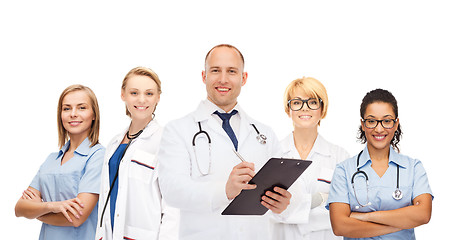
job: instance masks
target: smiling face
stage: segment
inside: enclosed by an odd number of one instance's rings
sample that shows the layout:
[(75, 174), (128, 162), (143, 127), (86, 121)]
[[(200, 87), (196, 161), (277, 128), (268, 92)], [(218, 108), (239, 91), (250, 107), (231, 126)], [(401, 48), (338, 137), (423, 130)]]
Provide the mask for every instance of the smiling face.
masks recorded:
[[(306, 103), (304, 103), (302, 108), (301, 109), (297, 111), (293, 111), (292, 109), (289, 109), (289, 116), (292, 120), (295, 128), (302, 129), (306, 129), (317, 128), (319, 123), (322, 118), (322, 108), (320, 108), (316, 110), (312, 110), (308, 107)], [(310, 99), (311, 98), (315, 98), (312, 96), (308, 96), (302, 89), (298, 88), (294, 92), (292, 99), (297, 98), (304, 100)]]
[(239, 96), (241, 88), (246, 83), (247, 77), (247, 73), (243, 72), (244, 64), (239, 54), (235, 49), (228, 47), (217, 47), (212, 50), (206, 60), (205, 67), (205, 71), (202, 71), (202, 77), (203, 81), (206, 85), (207, 94), (207, 98), (216, 105), (228, 113), (237, 103), (237, 97)]
[(63, 127), (67, 131), (70, 138), (79, 137), (83, 139), (87, 137), (89, 134), (93, 120), (95, 120), (94, 113), (91, 104), (90, 98), (85, 91), (74, 91), (67, 94), (62, 100), (61, 119)]
[[(388, 129), (383, 127), (380, 122), (374, 129), (367, 128), (361, 119), (361, 126), (367, 140), (367, 147), (371, 150), (389, 150), (390, 143), (394, 136), (394, 134), (398, 127), (399, 121), (395, 123), (393, 128)], [(364, 119), (381, 120), (390, 119), (394, 120), (397, 119), (391, 104), (384, 102), (375, 102), (367, 105), (366, 110), (364, 115)]]
[(149, 121), (152, 119), (152, 115), (160, 99), (160, 94), (156, 82), (151, 78), (147, 76), (139, 75), (131, 75), (128, 79), (125, 88), (121, 92), (121, 98), (125, 103), (127, 109), (131, 116), (132, 120), (142, 120)]

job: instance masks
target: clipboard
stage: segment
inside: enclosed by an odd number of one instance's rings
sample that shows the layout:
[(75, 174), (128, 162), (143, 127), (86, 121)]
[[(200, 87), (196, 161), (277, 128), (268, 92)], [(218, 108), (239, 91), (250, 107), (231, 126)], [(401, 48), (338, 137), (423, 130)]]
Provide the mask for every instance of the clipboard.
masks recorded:
[(249, 182), (249, 184), (256, 184), (258, 188), (250, 190), (243, 190), (225, 209), (222, 213), (222, 215), (263, 215), (269, 210), (261, 204), (261, 198), (267, 190), (272, 190), (276, 186), (280, 187), (287, 190), (309, 166), (313, 162), (308, 160), (303, 160), (284, 158), (271, 158), (266, 163)]

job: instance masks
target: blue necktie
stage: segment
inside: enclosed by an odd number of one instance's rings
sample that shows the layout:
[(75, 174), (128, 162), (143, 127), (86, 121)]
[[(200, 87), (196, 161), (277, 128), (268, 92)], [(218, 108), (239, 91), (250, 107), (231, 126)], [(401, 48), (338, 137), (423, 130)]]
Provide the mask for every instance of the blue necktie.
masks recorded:
[(229, 122), (230, 118), (237, 113), (237, 110), (234, 110), (230, 113), (220, 113), (217, 111), (214, 112), (214, 114), (217, 114), (222, 120), (222, 127), (225, 131), (231, 140), (235, 148), (236, 151), (238, 147), (238, 141), (232, 128)]

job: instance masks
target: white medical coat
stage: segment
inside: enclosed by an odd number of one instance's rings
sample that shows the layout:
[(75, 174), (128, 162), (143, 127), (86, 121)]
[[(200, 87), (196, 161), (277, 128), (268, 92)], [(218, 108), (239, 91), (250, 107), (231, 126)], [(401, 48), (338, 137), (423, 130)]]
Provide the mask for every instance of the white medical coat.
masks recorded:
[[(313, 162), (289, 189), (289, 191), (292, 195), (291, 202), (287, 209), (280, 215), (279, 214), (277, 220), (283, 223), (274, 223), (274, 239), (280, 240), (283, 239), (298, 239), (315, 240), (342, 239), (342, 237), (337, 237), (333, 234), (329, 217), (329, 211), (325, 208), (326, 202), (311, 210), (311, 196), (316, 192), (329, 193), (330, 184), (336, 165), (349, 157), (347, 151), (340, 147), (330, 143), (324, 139), (321, 135), (318, 135), (307, 159)], [(281, 143), (283, 157), (290, 158), (300, 159), (300, 156), (295, 146), (294, 142), (293, 133), (290, 133)]]
[[(102, 172), (101, 183), (101, 190), (98, 205), (99, 213), (96, 236), (95, 240), (104, 239), (102, 240), (143, 239), (177, 239), (178, 221), (177, 210), (171, 209), (167, 209), (161, 199), (161, 195), (155, 172), (156, 162), (156, 154), (159, 147), (162, 131), (162, 127), (153, 119), (146, 127), (139, 137), (132, 141), (121, 161), (119, 168), (119, 173), (118, 190), (115, 211), (114, 231), (111, 230), (110, 208), (109, 201), (104, 214), (102, 226), (100, 228), (100, 222), (102, 211), (106, 202), (107, 195), (110, 189), (109, 172), (109, 160), (116, 150), (125, 136), (127, 129), (114, 137), (106, 149)], [(162, 211), (164, 214), (162, 218)]]
[[(163, 198), (172, 206), (180, 208), (180, 230), (179, 235), (180, 239), (235, 239), (270, 239), (271, 235), (270, 229), (270, 210), (265, 216), (222, 216), (221, 213), (230, 202), (226, 197), (225, 186), (232, 168), (241, 162), (233, 151), (233, 144), (219, 122), (210, 115), (214, 112), (205, 100), (200, 103), (196, 111), (180, 119), (168, 123), (164, 130), (158, 157), (160, 166), (159, 171), (159, 181)], [(273, 156), (279, 151), (279, 143), (273, 131), (268, 127), (252, 119), (237, 105), (234, 109), (237, 109), (241, 118), (238, 137), (238, 151), (246, 161), (254, 163), (256, 172)], [(201, 128), (208, 133), (211, 139), (211, 150), (209, 155), (207, 139), (203, 133), (196, 138), (196, 155), (192, 144), (193, 137), (199, 130), (198, 122), (202, 123)], [(256, 140), (257, 134), (251, 123), (255, 124), (259, 132), (267, 136), (267, 144), (262, 144)], [(208, 173), (209, 163), (211, 163), (210, 173), (205, 176), (200, 175), (199, 167), (203, 173)]]

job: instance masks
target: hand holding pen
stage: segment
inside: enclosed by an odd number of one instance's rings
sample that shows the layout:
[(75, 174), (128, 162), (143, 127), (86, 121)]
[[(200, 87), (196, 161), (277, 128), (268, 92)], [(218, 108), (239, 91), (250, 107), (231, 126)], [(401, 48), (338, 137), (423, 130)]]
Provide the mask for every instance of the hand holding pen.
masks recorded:
[[(284, 189), (279, 187), (275, 187), (272, 191), (266, 191), (265, 195), (261, 199), (261, 204), (273, 212), (278, 214), (284, 211), (290, 203), (290, 200), (292, 196), (288, 191)], [(234, 154), (241, 160), (240, 164), (236, 165), (234, 169), (242, 164), (248, 163), (244, 159), (233, 147)], [(250, 179), (246, 181), (244, 185), (249, 186), (255, 186), (252, 188), (242, 188), (245, 189), (253, 189), (257, 186), (253, 184), (248, 184), (248, 183), (254, 175), (254, 163), (252, 166), (252, 174)], [(242, 189), (236, 194), (235, 198), (240, 193)], [(231, 178), (231, 173), (230, 176)]]
[(242, 190), (255, 189), (257, 185), (253, 184), (247, 184), (253, 178), (255, 174), (255, 170), (254, 163), (246, 162), (243, 157), (233, 148), (233, 150), (236, 155), (242, 161), (233, 168), (229, 176), (228, 180), (226, 184), (226, 194), (229, 200), (231, 200), (238, 196)]

